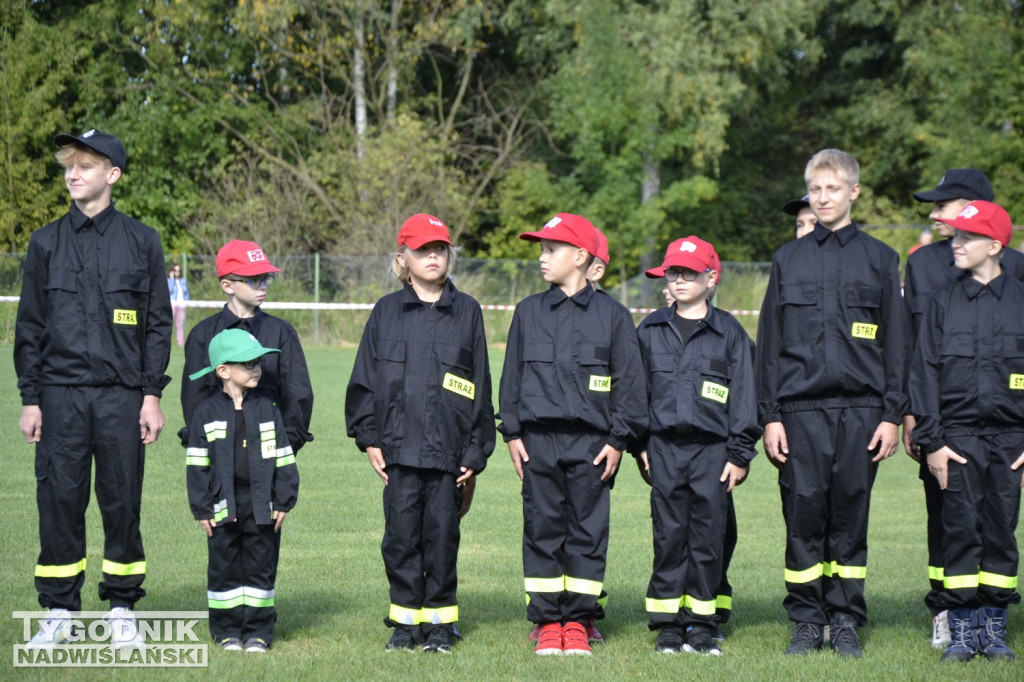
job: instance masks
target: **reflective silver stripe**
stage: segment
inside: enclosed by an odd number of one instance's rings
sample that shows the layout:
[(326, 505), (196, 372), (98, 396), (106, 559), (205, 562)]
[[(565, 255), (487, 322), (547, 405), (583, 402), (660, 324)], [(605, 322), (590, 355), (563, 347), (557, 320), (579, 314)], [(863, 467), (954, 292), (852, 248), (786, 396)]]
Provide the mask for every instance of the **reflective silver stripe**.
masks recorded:
[(214, 441), (220, 439), (226, 438), (227, 422), (222, 420), (210, 422), (204, 425), (204, 428), (208, 441)]
[(276, 440), (276, 432), (273, 422), (264, 422), (259, 424), (260, 438), (261, 442), (274, 441)]
[(246, 588), (244, 587), (238, 587), (225, 591), (212, 591), (208, 590), (207, 595), (209, 599), (220, 601), (226, 601), (234, 598), (243, 596)]
[(293, 454), (292, 447), (289, 445), (282, 448), (278, 448), (276, 452), (276, 457), (285, 457), (289, 455)]
[(186, 466), (210, 466), (210, 461), (207, 448), (200, 448), (188, 447), (186, 454)]

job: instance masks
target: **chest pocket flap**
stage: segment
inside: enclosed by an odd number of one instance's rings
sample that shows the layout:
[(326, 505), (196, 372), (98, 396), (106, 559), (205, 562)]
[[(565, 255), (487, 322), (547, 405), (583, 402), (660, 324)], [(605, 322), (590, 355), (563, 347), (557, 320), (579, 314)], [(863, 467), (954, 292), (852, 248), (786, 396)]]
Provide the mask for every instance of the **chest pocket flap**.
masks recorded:
[(553, 362), (554, 358), (554, 352), (553, 345), (549, 343), (533, 343), (529, 344), (525, 344), (522, 353), (522, 358), (524, 362)]
[(652, 372), (673, 372), (675, 368), (675, 355), (667, 353), (661, 354), (652, 355), (650, 359), (650, 367)]
[(860, 285), (851, 287), (845, 291), (845, 297), (847, 306), (852, 307), (878, 309), (881, 304), (881, 297), (882, 293), (880, 289), (873, 287)]
[(473, 355), (470, 350), (459, 346), (451, 345), (447, 345), (444, 352), (443, 360), (446, 365), (459, 368), (467, 372), (472, 372), (473, 366)]
[(581, 344), (579, 360), (581, 365), (608, 365), (610, 361), (610, 347), (593, 344)]
[(1024, 357), (1024, 336), (1020, 335), (1006, 335), (1004, 338), (1004, 357), (1009, 358), (1019, 358)]
[(105, 290), (110, 292), (119, 291), (145, 292), (149, 290), (147, 272), (139, 270), (130, 272), (118, 271), (114, 271), (107, 273), (104, 283)]
[(810, 282), (804, 282), (784, 287), (781, 292), (781, 301), (782, 305), (797, 305), (801, 306), (814, 305), (817, 301), (816, 287), (814, 283)]
[(378, 343), (377, 360), (382, 360), (394, 362), (404, 362), (405, 358), (405, 342), (401, 340), (384, 340)]
[(946, 356), (971, 357), (975, 356), (975, 345), (973, 336), (970, 334), (948, 334), (943, 337), (941, 347), (941, 355)]

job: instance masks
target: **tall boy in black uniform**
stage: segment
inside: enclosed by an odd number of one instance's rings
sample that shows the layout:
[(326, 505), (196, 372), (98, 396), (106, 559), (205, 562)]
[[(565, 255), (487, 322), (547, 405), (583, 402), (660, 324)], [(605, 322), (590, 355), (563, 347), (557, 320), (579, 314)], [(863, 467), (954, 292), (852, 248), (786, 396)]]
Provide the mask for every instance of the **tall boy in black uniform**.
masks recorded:
[(263, 358), (280, 351), (262, 347), (253, 335), (241, 329), (228, 329), (217, 334), (209, 344), (210, 365), (189, 376), (192, 381), (212, 373), (221, 381), (223, 391), (204, 400), (196, 409), (186, 459), (189, 503), (193, 514), (208, 538), (208, 601), (211, 636), (223, 649), (262, 653), (272, 644), (276, 618), (275, 589), (282, 523), (297, 501), (299, 478), (295, 460), (280, 413), (271, 398), (256, 388), (261, 379)]
[(266, 357), (260, 389), (273, 397), (282, 414), (293, 451), (297, 453), (313, 437), (309, 430), (314, 398), (305, 358), (297, 332), (288, 322), (264, 312), (261, 306), (279, 269), (272, 265), (258, 243), (232, 239), (217, 252), (216, 265), (220, 285), (228, 300), (221, 311), (199, 322), (191, 331), (186, 341), (181, 398), (185, 426), (179, 432), (182, 444), (187, 445), (192, 413), (202, 400), (221, 391), (220, 382), (209, 376), (202, 381), (188, 381), (187, 377), (206, 365), (209, 341), (223, 329), (239, 328), (252, 333), (263, 345), (280, 350), (280, 354)]
[(633, 322), (628, 310), (609, 296), (599, 295), (585, 277), (596, 250), (593, 225), (581, 216), (562, 213), (547, 223), (542, 231), (520, 234), (521, 239), (541, 242), (540, 272), (551, 285), (549, 291), (528, 297), (517, 306), (509, 332), (500, 390), (499, 429), (508, 445), (513, 464), (523, 483), (524, 542), (523, 553), (528, 620), (541, 625), (536, 651), (540, 655), (591, 654), (584, 625), (595, 614), (604, 576), (608, 534), (610, 488), (624, 447), (639, 437), (647, 427), (646, 390)]
[(640, 456), (650, 473), (655, 562), (646, 600), (651, 629), (659, 629), (656, 651), (666, 653), (692, 652), (708, 655), (722, 654), (714, 638), (718, 594), (722, 579), (730, 491), (745, 478), (760, 432), (757, 421), (750, 338), (732, 316), (708, 305), (708, 295), (718, 276), (717, 257), (711, 244), (692, 236), (671, 243), (661, 267), (646, 271), (648, 278), (665, 278), (675, 303), (646, 317), (637, 332), (650, 392), (650, 428), (647, 446)]
[(956, 266), (965, 272), (930, 296), (919, 331), (911, 369), (911, 405), (916, 419), (915, 438), (942, 493), (942, 506), (944, 590), (939, 593), (939, 605), (948, 611), (952, 638), (942, 660), (967, 661), (979, 652), (990, 659), (1015, 659), (1006, 642), (1007, 605), (1020, 602), (1017, 586), (1018, 554), (1015, 533), (1020, 504), (1021, 468), (1024, 463), (1024, 284), (1008, 274), (999, 261), (1013, 233), (1009, 215), (1000, 207), (984, 200), (970, 203), (949, 223), (956, 231), (951, 241)]
[(852, 201), (859, 195), (859, 166), (850, 154), (829, 148), (812, 157), (805, 172), (810, 204), (818, 220), (812, 235), (786, 243), (775, 255), (760, 318), (756, 356), (760, 421), (764, 427), (764, 451), (781, 466), (779, 480), (787, 531), (785, 608), (795, 624), (787, 654), (801, 654), (822, 647), (823, 626), (830, 625), (830, 645), (840, 656), (862, 656), (856, 627), (867, 623), (864, 584), (867, 571), (867, 531), (870, 494), (878, 462), (894, 454), (899, 440), (898, 425), (907, 410), (904, 369), (908, 333), (905, 308), (900, 296), (897, 253), (863, 232), (849, 218)]
[(51, 614), (29, 646), (50, 646), (67, 643), (71, 611), (81, 609), (80, 593), (86, 570), (85, 512), (88, 505), (92, 460), (96, 462), (96, 496), (104, 524), (103, 575), (98, 597), (110, 601), (114, 645), (132, 645), (138, 642), (132, 607), (145, 593), (146, 562), (139, 528), (145, 446), (156, 441), (165, 423), (158, 400), (170, 379), (165, 373), (169, 359), (172, 318), (159, 235), (155, 230), (115, 210), (110, 193), (126, 165), (126, 149), (117, 137), (92, 129), (78, 136), (62, 134), (54, 137), (72, 203), (68, 213), (33, 234), (28, 247), (15, 334), (14, 359), (23, 406), (20, 428), (28, 443), (37, 443), (35, 464), (41, 548), (34, 575), (40, 603)]

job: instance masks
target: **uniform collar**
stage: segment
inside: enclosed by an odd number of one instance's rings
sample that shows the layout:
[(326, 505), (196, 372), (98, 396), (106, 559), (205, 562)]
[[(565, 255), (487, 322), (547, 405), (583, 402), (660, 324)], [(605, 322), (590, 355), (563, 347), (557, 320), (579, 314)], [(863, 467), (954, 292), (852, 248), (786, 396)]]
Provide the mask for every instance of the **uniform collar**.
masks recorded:
[[(709, 304), (707, 314), (700, 322), (697, 327), (698, 329), (706, 327), (719, 335), (723, 335), (723, 313)], [(673, 305), (661, 308), (657, 310), (649, 316), (650, 324), (671, 324), (676, 314), (675, 302)]]
[[(448, 307), (452, 305), (454, 293), (457, 291), (450, 277), (446, 281), (442, 290), (440, 298), (430, 307)], [(407, 282), (403, 284), (403, 292), (402, 301), (404, 305), (422, 305), (426, 302), (420, 300), (411, 284)]]
[(91, 221), (99, 234), (104, 234), (107, 227), (111, 221), (115, 211), (114, 206), (112, 201), (103, 211), (92, 217), (86, 216), (78, 207), (76, 203), (72, 200), (69, 212), (72, 227), (79, 232)]
[(566, 300), (572, 300), (578, 307), (586, 308), (596, 292), (591, 282), (587, 280), (585, 285), (581, 290), (571, 297), (567, 297), (560, 287), (553, 283), (544, 294), (544, 302), (552, 308), (556, 307)]
[(965, 271), (960, 277), (966, 294), (968, 298), (973, 300), (986, 288), (990, 290), (997, 298), (1001, 299), (1005, 290), (1007, 277), (1004, 268), (1001, 273), (987, 284), (983, 284), (974, 279), (969, 271)]
[(846, 246), (859, 232), (859, 225), (855, 222), (851, 221), (850, 223), (836, 230), (830, 230), (819, 223), (816, 225), (812, 236), (816, 239), (819, 244), (823, 243), (830, 235), (834, 235), (841, 246)]
[(224, 328), (245, 328), (255, 335), (259, 328), (262, 317), (266, 315), (258, 306), (253, 317), (243, 318), (239, 317), (225, 304), (222, 310), (221, 314), (225, 322)]

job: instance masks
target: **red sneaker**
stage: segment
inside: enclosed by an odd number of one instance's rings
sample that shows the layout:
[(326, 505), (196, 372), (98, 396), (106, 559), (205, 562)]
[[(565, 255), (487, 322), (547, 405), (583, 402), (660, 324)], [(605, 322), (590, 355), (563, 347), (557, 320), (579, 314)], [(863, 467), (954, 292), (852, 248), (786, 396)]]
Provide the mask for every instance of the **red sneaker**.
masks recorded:
[(540, 626), (535, 653), (542, 656), (551, 655), (563, 655), (563, 649), (562, 626), (558, 623), (547, 623)]
[(594, 618), (590, 618), (586, 624), (586, 630), (588, 641), (591, 643), (603, 643), (604, 639), (602, 635), (596, 627), (596, 622)]
[(539, 638), (541, 630), (541, 625), (537, 624), (530, 633), (528, 637), (528, 641), (532, 641), (536, 642)]
[(568, 622), (562, 629), (562, 634), (563, 650), (565, 655), (591, 655), (592, 651), (588, 641), (586, 629), (581, 623), (575, 622)]

